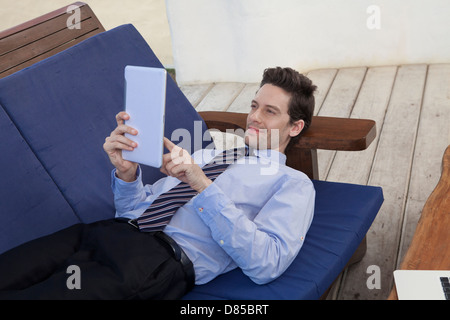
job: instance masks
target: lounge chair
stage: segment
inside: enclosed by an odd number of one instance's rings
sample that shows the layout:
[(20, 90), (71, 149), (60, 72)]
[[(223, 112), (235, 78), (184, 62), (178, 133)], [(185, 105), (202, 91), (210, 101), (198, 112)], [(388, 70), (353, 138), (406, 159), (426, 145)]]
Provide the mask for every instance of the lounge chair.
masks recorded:
[[(0, 129), (2, 156), (0, 160), (0, 219), (0, 253), (27, 241), (56, 231), (79, 222), (87, 223), (114, 217), (113, 197), (110, 187), (111, 164), (102, 149), (103, 140), (115, 127), (114, 115), (123, 110), (124, 66), (129, 65), (163, 67), (148, 45), (133, 25), (128, 24), (106, 31), (86, 4), (78, 2), (83, 18), (85, 13), (90, 17), (81, 21), (81, 31), (87, 25), (92, 32), (80, 35), (80, 30), (68, 28), (66, 7), (19, 26), (0, 33), (0, 62), (2, 78), (0, 82)], [(383, 202), (383, 193), (380, 187), (318, 181), (316, 149), (343, 150), (364, 150), (375, 137), (375, 124), (372, 120), (313, 117), (312, 125), (292, 151), (287, 154), (289, 165), (306, 173), (313, 181), (317, 194), (315, 216), (302, 248), (296, 259), (284, 274), (269, 284), (257, 286), (238, 269), (222, 275), (205, 285), (196, 286), (183, 299), (318, 299), (325, 297), (328, 290), (341, 271), (351, 262), (359, 261), (364, 253), (365, 236)], [(166, 135), (170, 137), (174, 129), (183, 128), (193, 133), (199, 123), (202, 133), (211, 128), (222, 130), (245, 127), (245, 115), (232, 113), (196, 112), (173, 80), (169, 77), (167, 86)], [(143, 167), (144, 182), (151, 183), (163, 176), (156, 168)], [(18, 62), (13, 60), (30, 49), (44, 53)], [(192, 141), (192, 150), (209, 145), (211, 141), (203, 141), (199, 144)], [(56, 27), (51, 35), (39, 36), (48, 26)], [(54, 40), (62, 38), (64, 42), (53, 46)], [(25, 41), (30, 35), (34, 36), (32, 42)], [(52, 49), (42, 49), (50, 42)], [(353, 256), (362, 242), (361, 250)]]

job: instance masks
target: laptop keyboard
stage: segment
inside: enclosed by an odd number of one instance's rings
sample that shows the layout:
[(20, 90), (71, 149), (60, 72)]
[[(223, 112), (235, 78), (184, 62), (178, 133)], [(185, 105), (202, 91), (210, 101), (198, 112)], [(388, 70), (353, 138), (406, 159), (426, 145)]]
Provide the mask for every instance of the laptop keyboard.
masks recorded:
[(450, 278), (448, 277), (440, 277), (441, 284), (445, 295), (446, 300), (450, 300)]

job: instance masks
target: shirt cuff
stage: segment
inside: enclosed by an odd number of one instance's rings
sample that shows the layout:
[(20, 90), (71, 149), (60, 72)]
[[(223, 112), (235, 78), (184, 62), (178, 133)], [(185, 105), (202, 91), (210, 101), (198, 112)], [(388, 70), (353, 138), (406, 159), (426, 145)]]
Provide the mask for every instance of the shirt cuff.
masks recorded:
[(117, 177), (115, 168), (113, 169), (111, 175), (112, 177), (111, 182), (112, 180), (112, 184), (111, 186), (114, 193), (115, 194), (119, 195), (122, 197), (132, 195), (134, 195), (141, 189), (142, 185), (142, 179), (140, 167), (138, 166), (136, 173), (136, 180), (135, 180), (131, 182), (127, 182)]
[(214, 182), (204, 190), (193, 199), (193, 205), (196, 211), (196, 212), (206, 225), (208, 225), (215, 235), (222, 237), (228, 228), (228, 224), (226, 221), (227, 219), (223, 217), (222, 213), (224, 209), (233, 203), (222, 191)]

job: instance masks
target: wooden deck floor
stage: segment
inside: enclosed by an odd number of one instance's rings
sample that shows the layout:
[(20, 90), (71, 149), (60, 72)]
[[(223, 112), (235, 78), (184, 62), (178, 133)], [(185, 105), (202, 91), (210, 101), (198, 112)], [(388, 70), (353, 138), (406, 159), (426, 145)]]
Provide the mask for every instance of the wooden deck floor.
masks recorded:
[[(440, 178), (440, 165), (446, 146), (450, 144), (450, 64), (367, 67), (316, 70), (306, 73), (317, 86), (315, 115), (374, 119), (377, 123), (377, 138), (366, 151), (358, 152), (344, 152), (318, 151), (320, 180), (325, 180), (379, 186), (383, 188), (385, 202), (367, 235), (368, 249), (363, 260), (347, 269), (337, 281), (330, 295), (329, 299), (364, 300), (386, 299), (393, 284), (393, 272), (400, 262), (410, 242), (425, 202)], [(240, 112), (248, 113), (251, 100), (258, 88), (258, 84), (230, 83), (214, 83), (199, 85), (181, 86), (182, 90), (198, 111), (213, 110)], [(368, 273), (368, 266), (378, 266), (380, 271), (380, 289), (368, 289), (367, 281), (372, 272)]]

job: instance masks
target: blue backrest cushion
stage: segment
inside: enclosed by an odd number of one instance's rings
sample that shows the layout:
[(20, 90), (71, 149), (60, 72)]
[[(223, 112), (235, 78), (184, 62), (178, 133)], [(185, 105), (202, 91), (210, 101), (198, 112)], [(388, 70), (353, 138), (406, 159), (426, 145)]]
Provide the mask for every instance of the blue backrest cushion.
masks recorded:
[(10, 249), (25, 242), (71, 225), (80, 221), (64, 198), (61, 193), (19, 132), (0, 105), (0, 142), (1, 146), (0, 167), (0, 254)]
[[(102, 147), (105, 139), (116, 126), (115, 115), (124, 109), (124, 69), (126, 65), (132, 65), (154, 67), (163, 67), (146, 42), (132, 25), (124, 25), (90, 38), (77, 45), (3, 79), (0, 79), (0, 102), (5, 110), (49, 175), (81, 221), (87, 223), (113, 217), (114, 212), (113, 197), (110, 186), (110, 175), (112, 167)], [(171, 78), (168, 76), (166, 110), (166, 128), (165, 135), (170, 138), (175, 130), (183, 128), (192, 133), (197, 126), (203, 133), (206, 129), (204, 122)], [(143, 166), (144, 182), (151, 183), (163, 176), (159, 169)], [(199, 144), (192, 139), (192, 151), (210, 144), (210, 140)]]

